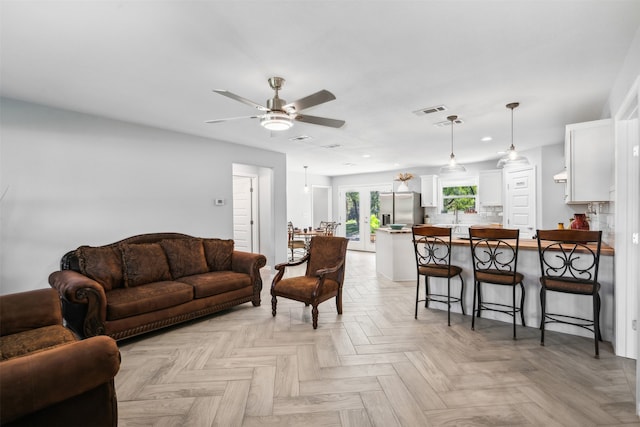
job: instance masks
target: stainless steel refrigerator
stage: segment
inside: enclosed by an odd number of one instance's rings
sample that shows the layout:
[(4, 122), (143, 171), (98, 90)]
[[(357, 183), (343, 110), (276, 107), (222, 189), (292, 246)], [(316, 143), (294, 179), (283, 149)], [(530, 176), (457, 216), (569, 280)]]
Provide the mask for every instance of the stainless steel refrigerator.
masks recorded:
[(423, 215), (424, 211), (421, 205), (420, 193), (414, 192), (391, 192), (387, 193), (380, 193), (380, 214), (383, 227), (392, 224), (405, 224), (410, 226), (423, 223)]

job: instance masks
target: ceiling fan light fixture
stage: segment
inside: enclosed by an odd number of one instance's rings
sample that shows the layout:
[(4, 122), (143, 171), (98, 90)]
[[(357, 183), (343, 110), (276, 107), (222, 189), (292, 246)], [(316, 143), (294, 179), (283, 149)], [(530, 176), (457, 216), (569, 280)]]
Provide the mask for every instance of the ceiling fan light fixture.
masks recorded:
[(261, 119), (260, 124), (265, 128), (271, 131), (282, 131), (287, 130), (293, 126), (293, 122), (290, 117), (286, 113), (282, 112), (274, 112), (265, 113)]

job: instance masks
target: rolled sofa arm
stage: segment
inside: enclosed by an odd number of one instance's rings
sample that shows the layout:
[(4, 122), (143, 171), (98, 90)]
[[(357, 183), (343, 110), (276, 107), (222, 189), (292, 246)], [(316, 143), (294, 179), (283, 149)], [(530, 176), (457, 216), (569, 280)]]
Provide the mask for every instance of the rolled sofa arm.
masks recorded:
[(261, 254), (252, 253), (240, 251), (234, 251), (232, 258), (232, 270), (236, 272), (259, 276), (259, 270), (266, 265), (266, 257)]
[(266, 257), (261, 254), (252, 253), (240, 251), (234, 251), (232, 257), (232, 270), (235, 272), (249, 274), (253, 285), (253, 294), (252, 303), (255, 307), (260, 306), (261, 302), (260, 296), (262, 288), (262, 279), (260, 273), (260, 269), (266, 265)]
[[(83, 337), (94, 336), (104, 334), (104, 323), (106, 319), (107, 301), (104, 289), (99, 283), (82, 274), (72, 270), (64, 270), (51, 273), (49, 277), (49, 283), (52, 288), (56, 289), (63, 301), (64, 316), (69, 324), (68, 326)], [(81, 314), (74, 313), (73, 307), (84, 306)]]
[(42, 351), (0, 362), (0, 424), (4, 424), (52, 405), (72, 398), (113, 380), (120, 367), (120, 354), (115, 340), (105, 335), (63, 345)]

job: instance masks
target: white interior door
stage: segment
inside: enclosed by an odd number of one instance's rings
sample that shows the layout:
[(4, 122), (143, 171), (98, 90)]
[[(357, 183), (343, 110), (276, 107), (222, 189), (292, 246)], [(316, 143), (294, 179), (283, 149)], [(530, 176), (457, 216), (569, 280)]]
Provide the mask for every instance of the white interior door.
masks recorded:
[(526, 238), (530, 238), (535, 234), (536, 226), (536, 200), (535, 169), (534, 165), (509, 169), (505, 169), (505, 209), (504, 211), (506, 228), (515, 228), (520, 229), (521, 237)]
[(254, 191), (254, 187), (255, 177), (250, 177), (233, 175), (233, 214), (234, 228), (233, 232), (234, 240), (234, 248), (239, 251), (254, 252), (259, 248), (256, 247), (257, 237), (257, 228), (255, 211), (257, 204), (255, 201), (257, 192)]

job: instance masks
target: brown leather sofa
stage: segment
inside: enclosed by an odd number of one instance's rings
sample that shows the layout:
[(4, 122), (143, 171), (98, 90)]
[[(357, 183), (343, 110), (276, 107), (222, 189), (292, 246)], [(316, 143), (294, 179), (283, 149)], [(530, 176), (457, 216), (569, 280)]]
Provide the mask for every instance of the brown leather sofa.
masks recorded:
[(117, 426), (117, 403), (114, 385), (114, 378), (120, 367), (120, 354), (115, 341), (105, 336), (91, 338), (81, 341), (68, 329), (63, 326), (60, 301), (56, 292), (50, 288), (0, 296), (0, 426)]
[(177, 233), (154, 233), (135, 236), (107, 245), (96, 247), (82, 246), (64, 255), (61, 261), (61, 271), (52, 273), (49, 278), (50, 285), (58, 291), (63, 303), (63, 314), (68, 326), (81, 336), (107, 335), (118, 340), (155, 330), (203, 316), (247, 302), (259, 307), (262, 284), (259, 270), (267, 263), (263, 255), (234, 250), (234, 240), (199, 238)]

